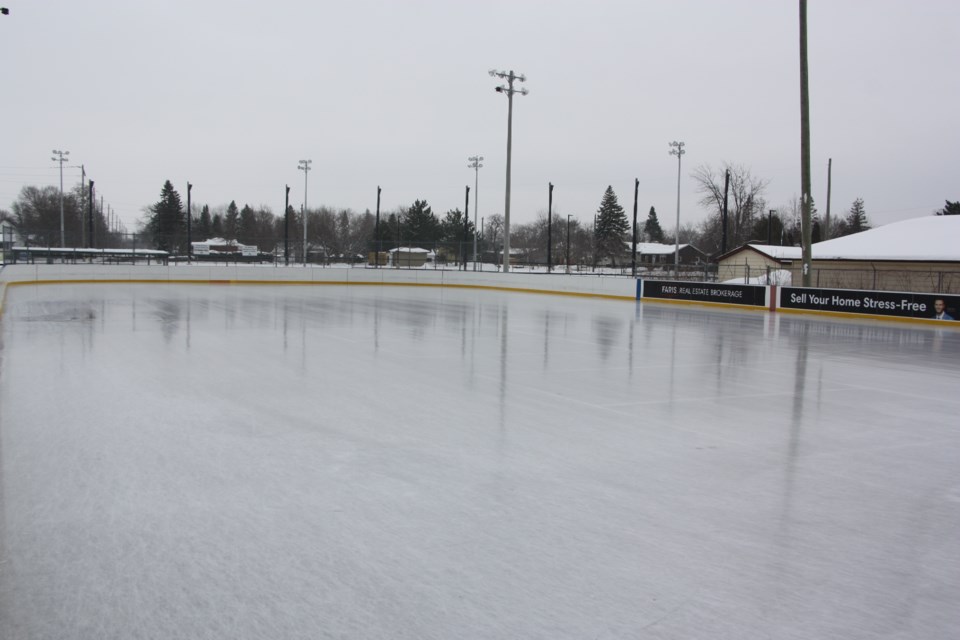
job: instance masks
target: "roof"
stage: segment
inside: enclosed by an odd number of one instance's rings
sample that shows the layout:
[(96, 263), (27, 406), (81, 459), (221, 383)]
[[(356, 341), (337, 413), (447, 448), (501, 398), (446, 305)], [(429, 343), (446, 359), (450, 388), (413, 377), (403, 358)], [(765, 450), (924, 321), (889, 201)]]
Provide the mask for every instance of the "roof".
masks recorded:
[[(745, 246), (755, 250), (769, 257), (779, 261), (802, 260), (802, 248), (798, 246), (787, 246), (750, 244)], [(730, 252), (725, 255), (729, 255), (734, 252)], [(719, 259), (727, 256), (721, 256)]]
[(416, 247), (402, 247), (389, 250), (389, 253), (394, 253), (398, 251), (402, 253), (421, 254), (427, 254), (431, 253), (428, 250)]
[(932, 215), (888, 224), (859, 233), (818, 243), (812, 246), (813, 258), (819, 260), (878, 260), (901, 261), (960, 261), (960, 216), (936, 216)]
[[(644, 242), (637, 242), (637, 253), (647, 255), (671, 255), (676, 252), (677, 248), (675, 244), (652, 243)], [(696, 247), (687, 243), (682, 243), (678, 246), (680, 250), (689, 247), (699, 251)], [(624, 241), (629, 250), (632, 251), (632, 241)]]
[[(920, 261), (925, 262), (960, 262), (960, 243), (956, 242), (960, 235), (960, 216), (928, 216), (892, 223), (858, 233), (812, 244), (812, 260)], [(746, 244), (717, 258), (720, 260), (750, 248), (777, 261), (802, 260), (802, 247)]]

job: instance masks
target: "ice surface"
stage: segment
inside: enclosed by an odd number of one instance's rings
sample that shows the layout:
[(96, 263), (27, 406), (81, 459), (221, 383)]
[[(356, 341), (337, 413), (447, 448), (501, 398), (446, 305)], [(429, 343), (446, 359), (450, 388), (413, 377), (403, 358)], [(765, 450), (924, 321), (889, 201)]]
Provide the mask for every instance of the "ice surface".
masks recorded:
[(27, 638), (738, 638), (960, 638), (960, 436), (957, 432), (960, 331), (538, 295), (419, 288), (72, 285), (13, 288), (7, 296), (0, 356), (0, 638)]

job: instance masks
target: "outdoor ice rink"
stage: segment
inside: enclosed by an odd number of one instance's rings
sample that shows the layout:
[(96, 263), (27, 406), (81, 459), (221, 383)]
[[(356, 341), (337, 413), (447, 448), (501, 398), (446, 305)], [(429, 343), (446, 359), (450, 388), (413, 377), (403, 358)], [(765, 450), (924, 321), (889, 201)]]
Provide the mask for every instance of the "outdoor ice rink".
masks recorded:
[(960, 636), (960, 330), (510, 292), (411, 287), (341, 286), (78, 285), (14, 286), (4, 306), (0, 357), (0, 635), (4, 640), (173, 638), (594, 639), (948, 639)]

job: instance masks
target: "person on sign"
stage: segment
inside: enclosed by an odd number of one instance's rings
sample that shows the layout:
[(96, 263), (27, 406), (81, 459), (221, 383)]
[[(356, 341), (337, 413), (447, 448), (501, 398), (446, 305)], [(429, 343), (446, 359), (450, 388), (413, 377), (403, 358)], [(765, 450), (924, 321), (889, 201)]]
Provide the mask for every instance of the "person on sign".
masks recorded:
[(953, 320), (954, 318), (946, 311), (944, 299), (938, 298), (934, 300), (934, 306), (935, 314), (934, 318), (940, 320)]

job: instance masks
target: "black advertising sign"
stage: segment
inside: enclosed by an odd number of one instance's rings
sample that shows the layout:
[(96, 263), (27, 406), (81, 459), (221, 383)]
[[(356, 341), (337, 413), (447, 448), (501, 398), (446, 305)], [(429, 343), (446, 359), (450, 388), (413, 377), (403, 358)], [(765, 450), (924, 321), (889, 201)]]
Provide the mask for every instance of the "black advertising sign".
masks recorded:
[(780, 308), (796, 309), (911, 318), (925, 318), (952, 321), (960, 316), (960, 296), (896, 292), (782, 287), (780, 291)]
[(669, 299), (766, 307), (766, 287), (761, 285), (738, 285), (707, 283), (643, 280), (642, 297), (653, 299)]

